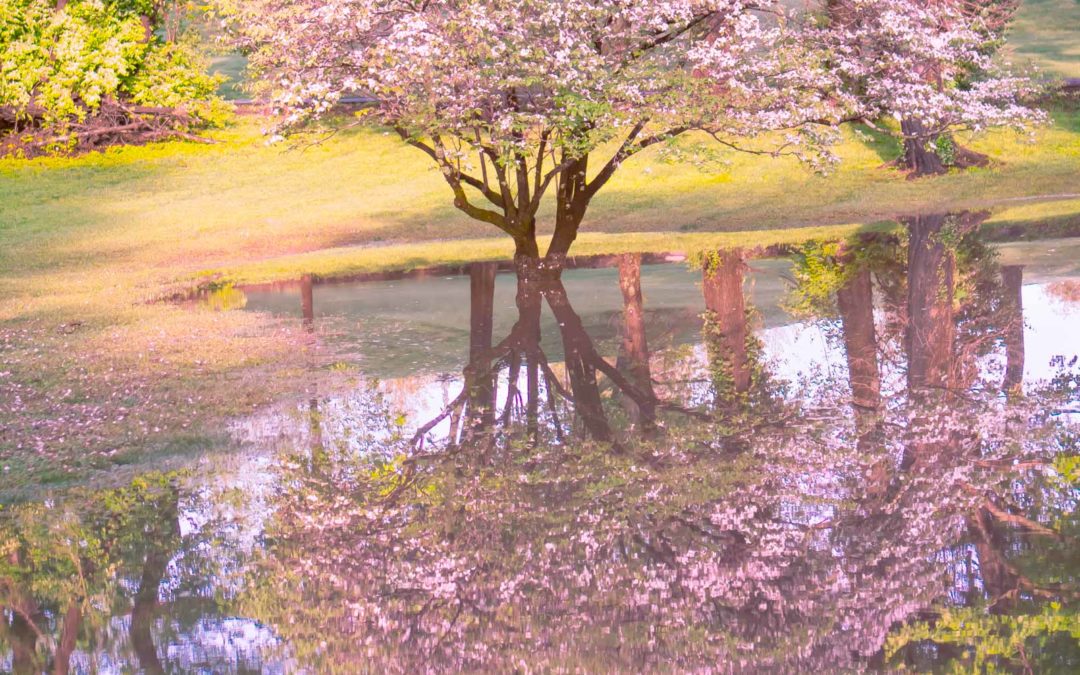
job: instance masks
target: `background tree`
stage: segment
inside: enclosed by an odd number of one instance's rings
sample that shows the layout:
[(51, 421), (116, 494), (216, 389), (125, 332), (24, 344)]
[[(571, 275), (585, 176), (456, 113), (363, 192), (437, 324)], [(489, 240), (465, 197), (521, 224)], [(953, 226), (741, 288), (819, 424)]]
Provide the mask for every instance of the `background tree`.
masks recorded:
[(1010, 126), (1020, 131), (1045, 120), (1045, 115), (1025, 104), (1039, 88), (1032, 80), (1012, 74), (996, 57), (1019, 3), (1014, 0), (826, 0), (825, 9), (830, 43), (834, 52), (834, 67), (858, 101), (864, 118), (873, 121), (889, 115), (899, 121), (904, 153), (898, 163), (912, 170), (914, 176), (942, 173), (950, 166), (984, 165), (989, 158), (956, 145), (951, 132), (960, 130), (981, 131), (991, 127)]

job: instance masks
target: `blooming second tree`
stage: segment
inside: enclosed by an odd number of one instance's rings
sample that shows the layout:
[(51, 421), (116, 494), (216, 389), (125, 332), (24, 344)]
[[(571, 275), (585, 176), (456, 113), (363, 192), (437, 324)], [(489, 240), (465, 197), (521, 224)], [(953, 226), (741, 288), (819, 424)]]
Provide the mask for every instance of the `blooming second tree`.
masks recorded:
[(985, 165), (988, 158), (961, 147), (952, 139), (952, 131), (978, 131), (1001, 126), (1024, 130), (1043, 121), (1046, 115), (1024, 103), (1038, 93), (1038, 84), (1027, 77), (1016, 77), (997, 55), (1019, 4), (1016, 0), (826, 0), (827, 27), (821, 41), (830, 45), (833, 69), (843, 79), (861, 117), (873, 120), (887, 115), (899, 121), (904, 150), (900, 163), (917, 175), (944, 173), (948, 166)]

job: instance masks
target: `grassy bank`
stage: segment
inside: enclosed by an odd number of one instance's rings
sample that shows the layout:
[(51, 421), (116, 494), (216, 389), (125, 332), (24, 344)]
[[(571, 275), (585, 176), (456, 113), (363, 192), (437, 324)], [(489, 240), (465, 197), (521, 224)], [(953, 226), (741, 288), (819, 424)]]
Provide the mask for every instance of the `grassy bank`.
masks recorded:
[[(258, 120), (247, 119), (221, 134), (217, 145), (164, 144), (79, 158), (0, 163), (0, 467), (0, 493), (30, 482), (65, 482), (92, 472), (203, 449), (219, 442), (220, 421), (297, 390), (304, 376), (308, 344), (298, 329), (255, 314), (184, 308), (152, 301), (212, 281), (258, 282), (293, 278), (306, 273), (328, 276), (508, 257), (511, 245), (489, 228), (468, 221), (451, 207), (447, 188), (422, 155), (379, 130), (344, 133), (316, 147), (286, 151), (262, 144)], [(791, 162), (724, 153), (709, 168), (673, 164), (654, 152), (634, 159), (596, 200), (573, 252), (583, 254), (631, 250), (689, 251), (735, 245), (761, 245), (843, 235), (868, 224), (908, 213), (995, 206), (994, 223), (1048, 223), (1056, 228), (1080, 222), (1080, 198), (1050, 201), (1030, 197), (1080, 193), (1080, 113), (1058, 112), (1055, 125), (1037, 132), (1034, 142), (1004, 131), (965, 141), (998, 159), (997, 167), (914, 181), (881, 165), (899, 150), (887, 141), (866, 141), (849, 129), (840, 169), (830, 177), (815, 176)]]

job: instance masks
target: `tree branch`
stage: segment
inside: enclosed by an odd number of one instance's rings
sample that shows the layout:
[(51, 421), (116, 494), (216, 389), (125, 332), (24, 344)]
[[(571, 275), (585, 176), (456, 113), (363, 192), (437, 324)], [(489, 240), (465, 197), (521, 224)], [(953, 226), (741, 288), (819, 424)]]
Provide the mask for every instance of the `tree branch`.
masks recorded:
[[(504, 208), (503, 197), (488, 186), (486, 180), (482, 180), (463, 172), (459, 168), (455, 167), (439, 155), (435, 148), (409, 135), (406, 130), (400, 127), (394, 129), (405, 143), (424, 152), (444, 170), (449, 169), (455, 174), (458, 181), (476, 189), (493, 205)], [(486, 168), (483, 169), (486, 175)]]

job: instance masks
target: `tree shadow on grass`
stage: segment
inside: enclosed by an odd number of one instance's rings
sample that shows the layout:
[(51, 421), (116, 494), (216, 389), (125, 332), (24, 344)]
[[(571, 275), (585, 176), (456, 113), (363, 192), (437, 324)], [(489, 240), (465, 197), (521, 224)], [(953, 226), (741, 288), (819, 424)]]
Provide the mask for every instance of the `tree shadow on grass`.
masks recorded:
[(897, 159), (901, 154), (903, 149), (901, 144), (894, 136), (864, 124), (856, 124), (851, 127), (855, 133), (855, 137), (866, 147), (876, 153), (883, 163), (888, 163)]

